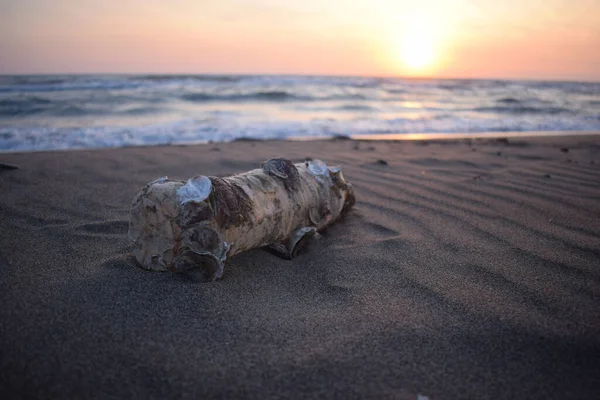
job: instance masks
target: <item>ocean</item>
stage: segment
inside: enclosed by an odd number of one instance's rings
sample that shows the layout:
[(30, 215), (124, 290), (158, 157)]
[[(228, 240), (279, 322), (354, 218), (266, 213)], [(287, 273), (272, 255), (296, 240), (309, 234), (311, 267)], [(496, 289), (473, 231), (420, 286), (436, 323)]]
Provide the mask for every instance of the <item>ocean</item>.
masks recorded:
[(229, 141), (242, 138), (265, 139), (294, 139), (345, 136), (354, 137), (413, 134), (463, 134), (475, 136), (491, 132), (541, 132), (600, 131), (600, 83), (532, 81), (420, 79), (354, 77), (215, 75), (37, 75), (33, 76), (0, 76), (0, 152), (93, 148)]

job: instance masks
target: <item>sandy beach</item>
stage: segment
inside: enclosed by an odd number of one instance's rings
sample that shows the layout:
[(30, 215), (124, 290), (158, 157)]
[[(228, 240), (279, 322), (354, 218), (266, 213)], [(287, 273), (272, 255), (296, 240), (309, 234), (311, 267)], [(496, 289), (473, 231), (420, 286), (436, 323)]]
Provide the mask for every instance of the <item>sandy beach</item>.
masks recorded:
[[(0, 154), (0, 161), (18, 166), (16, 170), (0, 169), (0, 396), (4, 398), (140, 398), (147, 399), (254, 398), (306, 398), (467, 399), (593, 399), (600, 391), (600, 135), (566, 137), (397, 142), (337, 140), (297, 142), (277, 141), (56, 152)], [(227, 261), (223, 280), (200, 284), (187, 276), (144, 271), (135, 264), (127, 238), (130, 201), (145, 183), (164, 175), (181, 180), (199, 174), (221, 176), (256, 168), (262, 161), (279, 155), (297, 162), (311, 156), (342, 167), (345, 177), (356, 187), (356, 208), (290, 262), (258, 248), (238, 255)]]

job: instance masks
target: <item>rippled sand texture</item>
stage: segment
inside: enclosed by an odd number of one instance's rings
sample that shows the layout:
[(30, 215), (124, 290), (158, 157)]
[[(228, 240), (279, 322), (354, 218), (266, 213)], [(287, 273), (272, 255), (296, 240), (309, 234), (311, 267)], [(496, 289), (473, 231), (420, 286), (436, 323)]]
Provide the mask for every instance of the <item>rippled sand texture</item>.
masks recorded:
[[(245, 398), (295, 397), (416, 399), (419, 394), (434, 399), (595, 398), (600, 386), (600, 136), (585, 137), (434, 142), (238, 142), (216, 145), (2, 155), (0, 161), (20, 166), (20, 170), (0, 170), (0, 342), (1, 392), (48, 398), (175, 398)], [(354, 210), (291, 262), (257, 249), (229, 259), (223, 281), (200, 285), (188, 276), (147, 272), (135, 265), (127, 239), (128, 205), (135, 194), (146, 182), (161, 176), (184, 179), (196, 174), (223, 175), (245, 171), (276, 155), (299, 161), (312, 156), (343, 167), (346, 179), (354, 184), (358, 201)]]

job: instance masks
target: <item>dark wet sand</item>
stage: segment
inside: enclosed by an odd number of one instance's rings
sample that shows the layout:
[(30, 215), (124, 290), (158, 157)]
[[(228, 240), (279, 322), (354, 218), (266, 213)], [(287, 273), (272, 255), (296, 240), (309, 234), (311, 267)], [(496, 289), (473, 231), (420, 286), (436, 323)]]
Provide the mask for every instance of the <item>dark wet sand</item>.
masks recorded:
[[(416, 399), (418, 394), (434, 399), (593, 399), (600, 394), (600, 136), (579, 137), (435, 142), (355, 142), (351, 141), (238, 143), (170, 147), (0, 155), (1, 162), (20, 166), (17, 170), (0, 169), (0, 398), (13, 398), (193, 398), (365, 398)], [(158, 177), (188, 178), (196, 174), (221, 175), (245, 171), (276, 155), (298, 161), (310, 156), (343, 166), (345, 177), (355, 185), (358, 201), (354, 210), (291, 262), (259, 249), (230, 258), (221, 282), (202, 285), (178, 274), (145, 272), (134, 264), (127, 239), (129, 201), (145, 183)]]

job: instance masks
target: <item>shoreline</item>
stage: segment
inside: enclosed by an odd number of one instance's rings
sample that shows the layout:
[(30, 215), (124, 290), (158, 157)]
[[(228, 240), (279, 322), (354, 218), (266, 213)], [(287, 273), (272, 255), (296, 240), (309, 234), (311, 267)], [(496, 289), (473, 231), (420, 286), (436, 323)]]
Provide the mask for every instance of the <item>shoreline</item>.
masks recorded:
[(511, 138), (513, 139), (560, 138), (595, 137), (600, 136), (600, 131), (532, 131), (528, 132), (491, 132), (469, 133), (411, 133), (360, 135), (337, 135), (324, 137), (316, 136), (296, 137), (294, 136), (282, 139), (265, 139), (242, 137), (229, 141), (211, 141), (203, 140), (165, 144), (149, 144), (126, 146), (57, 149), (43, 150), (19, 150), (13, 151), (0, 149), (0, 156), (10, 154), (25, 154), (82, 151), (94, 151), (136, 148), (183, 147), (210, 145), (221, 145), (229, 143), (248, 142), (255, 143), (284, 142), (315, 142), (344, 140), (354, 142), (396, 142), (455, 141)]

